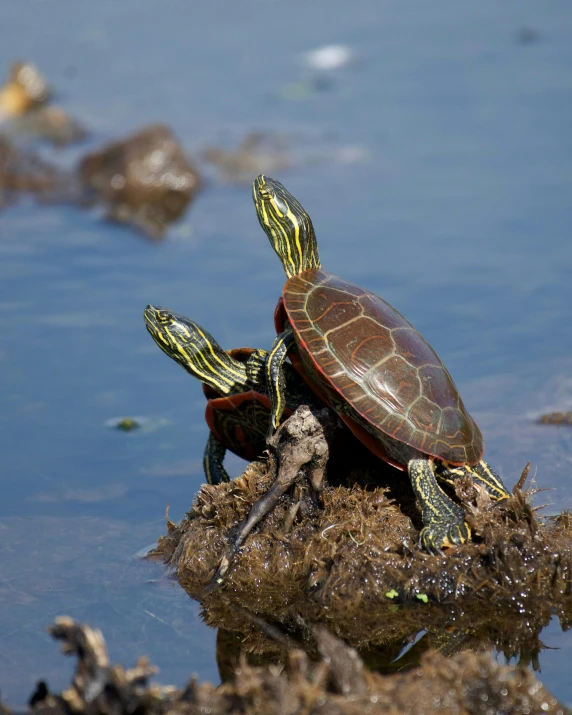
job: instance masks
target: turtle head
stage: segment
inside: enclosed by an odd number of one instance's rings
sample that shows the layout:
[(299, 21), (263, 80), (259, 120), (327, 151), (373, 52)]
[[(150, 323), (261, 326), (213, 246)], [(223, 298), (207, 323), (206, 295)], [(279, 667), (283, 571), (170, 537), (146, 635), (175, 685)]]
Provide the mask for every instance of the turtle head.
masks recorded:
[(149, 305), (144, 309), (144, 318), (147, 330), (160, 349), (193, 376), (222, 394), (228, 395), (247, 380), (246, 371), (243, 365), (230, 357), (210, 334), (193, 321), (166, 308)]
[(320, 268), (320, 263), (315, 233), (310, 217), (293, 195), (279, 182), (261, 174), (253, 183), (253, 198), (259, 222), (268, 237), (273, 248), (280, 258), (286, 273), (289, 278), (311, 268)]

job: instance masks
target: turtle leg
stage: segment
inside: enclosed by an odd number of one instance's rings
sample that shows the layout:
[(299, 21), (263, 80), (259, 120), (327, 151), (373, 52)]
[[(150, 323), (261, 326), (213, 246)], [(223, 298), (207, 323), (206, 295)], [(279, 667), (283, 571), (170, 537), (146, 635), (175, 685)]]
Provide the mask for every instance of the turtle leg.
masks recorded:
[(420, 546), (430, 553), (441, 553), (442, 548), (464, 543), (470, 539), (470, 530), (464, 519), (464, 512), (462, 508), (454, 503), (443, 491), (438, 484), (436, 479), (433, 459), (410, 459), (408, 466), (408, 470), (412, 486), (421, 507), (424, 526), (420, 534)]
[(288, 351), (293, 344), (294, 340), (292, 328), (288, 328), (277, 336), (273, 344), (266, 363), (266, 377), (269, 395), (271, 402), (271, 413), (268, 437), (271, 437), (276, 430), (278, 426), (286, 404), (286, 399), (285, 390), (286, 384), (283, 367)]
[(210, 485), (216, 485), (225, 482), (229, 482), (230, 478), (223, 464), (224, 459), (227, 449), (216, 437), (211, 431), (210, 433), (205, 448), (203, 460), (203, 466), (207, 481)]
[(504, 499), (509, 498), (510, 494), (504, 485), (500, 477), (490, 466), (486, 461), (482, 460), (474, 466), (463, 465), (461, 466), (451, 466), (443, 462), (436, 472), (437, 479), (452, 485), (457, 477), (467, 476), (481, 488), (485, 490), (494, 501), (500, 501)]

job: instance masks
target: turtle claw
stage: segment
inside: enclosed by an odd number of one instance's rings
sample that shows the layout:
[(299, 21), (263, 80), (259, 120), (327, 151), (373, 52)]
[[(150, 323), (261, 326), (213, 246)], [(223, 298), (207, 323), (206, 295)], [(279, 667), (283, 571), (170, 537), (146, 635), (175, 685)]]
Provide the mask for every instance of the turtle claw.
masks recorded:
[(422, 529), (419, 540), (420, 547), (432, 555), (444, 555), (443, 549), (463, 544), (470, 540), (470, 530), (468, 526), (464, 521), (452, 523), (441, 521), (435, 521)]
[(272, 419), (271, 418), (269, 425), (266, 435), (266, 439), (267, 443), (272, 439), (277, 429), (277, 427)]

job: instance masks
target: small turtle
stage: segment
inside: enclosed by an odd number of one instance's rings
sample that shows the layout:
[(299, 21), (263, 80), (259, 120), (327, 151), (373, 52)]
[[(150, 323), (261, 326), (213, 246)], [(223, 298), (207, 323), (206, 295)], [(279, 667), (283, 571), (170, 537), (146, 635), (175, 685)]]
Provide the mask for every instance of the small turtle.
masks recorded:
[(286, 402), (282, 376), (287, 356), (317, 395), (332, 408), (362, 442), (378, 456), (408, 473), (422, 512), (424, 525), (419, 542), (429, 553), (440, 552), (442, 548), (465, 542), (471, 538), (463, 510), (445, 494), (436, 480), (451, 483), (460, 476), (469, 476), (495, 500), (506, 499), (509, 495), (500, 478), (482, 458), (484, 444), (480, 430), (466, 410), (450, 375), (435, 352), (409, 322), (389, 304), (371, 292), (325, 271), (321, 267), (315, 233), (309, 215), (280, 182), (261, 175), (253, 183), (253, 198), (260, 224), (281, 260), (288, 278), (275, 312), (276, 337), (265, 366), (272, 405), (271, 427), (275, 430)]
[[(207, 404), (205, 417), (210, 430), (204, 454), (203, 466), (208, 483), (216, 484), (231, 480), (223, 465), (227, 449), (242, 458), (250, 461), (260, 456), (266, 448), (266, 437), (270, 423), (271, 404), (266, 385), (265, 368), (268, 353), (262, 349), (242, 348), (225, 351), (209, 333), (193, 321), (166, 308), (148, 305), (143, 313), (147, 330), (164, 353), (177, 362), (189, 373), (202, 382)], [(323, 407), (291, 365), (284, 365), (285, 387), (285, 416), (290, 415), (301, 404)]]

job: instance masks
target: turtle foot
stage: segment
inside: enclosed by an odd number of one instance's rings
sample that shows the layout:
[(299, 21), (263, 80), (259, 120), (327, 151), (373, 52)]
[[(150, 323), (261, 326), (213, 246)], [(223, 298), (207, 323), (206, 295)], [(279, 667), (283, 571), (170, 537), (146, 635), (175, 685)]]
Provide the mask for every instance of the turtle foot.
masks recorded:
[(470, 530), (466, 522), (462, 521), (453, 523), (444, 521), (435, 521), (422, 529), (419, 541), (421, 547), (430, 554), (443, 554), (443, 549), (462, 544), (470, 540)]

